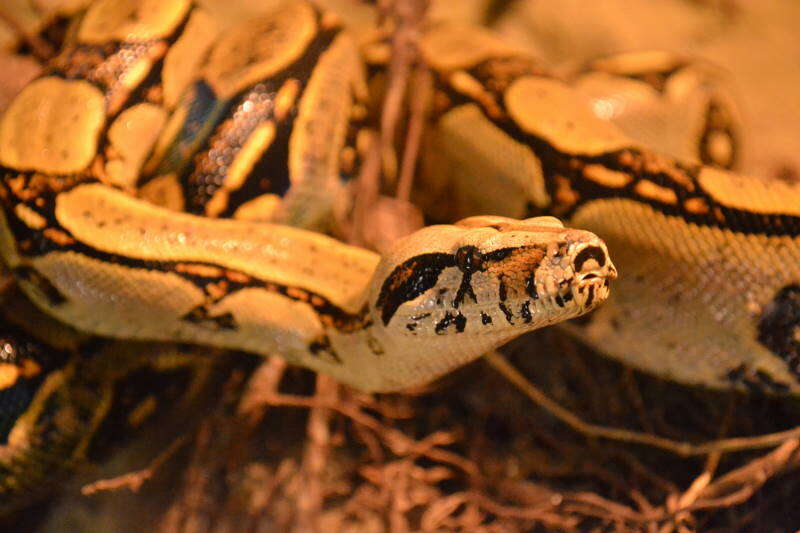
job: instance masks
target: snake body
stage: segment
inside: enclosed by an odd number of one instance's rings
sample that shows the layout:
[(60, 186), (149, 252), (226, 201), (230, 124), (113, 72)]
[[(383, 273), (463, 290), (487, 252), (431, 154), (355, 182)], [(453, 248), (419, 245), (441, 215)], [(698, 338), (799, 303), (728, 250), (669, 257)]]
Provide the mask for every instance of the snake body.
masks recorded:
[[(426, 383), (524, 332), (581, 315), (604, 302), (616, 272), (603, 241), (587, 231), (565, 228), (556, 218), (471, 217), (452, 225), (429, 226), (401, 240), (382, 256), (323, 235), (348, 207), (348, 182), (357, 169), (365, 145), (365, 79), (357, 48), (335, 18), (302, 1), (285, 2), (269, 13), (216, 33), (213, 17), (186, 1), (149, 2), (100, 0), (75, 20), (63, 49), (44, 75), (22, 90), (0, 120), (0, 255), (26, 297), (49, 316), (89, 334), (130, 340), (182, 342), (281, 357), (367, 391), (392, 391)], [(95, 369), (97, 357), (64, 356), (45, 361), (42, 350), (14, 350), (12, 341), (1, 367), (0, 495), (19, 495), (50, 471), (83, 458), (128, 370), (185, 368), (184, 362), (155, 354)]]
[[(454, 225), (431, 226), (403, 240), (382, 257), (323, 235), (350, 209), (349, 189), (370, 143), (370, 88), (357, 46), (335, 17), (301, 1), (285, 1), (269, 14), (229, 26), (187, 1), (146, 2), (97, 0), (71, 26), (65, 47), (46, 72), (18, 95), (0, 122), (0, 253), (27, 297), (50, 316), (86, 332), (124, 339), (180, 341), (280, 356), (366, 390), (396, 390), (431, 380), (523, 332), (587, 313), (608, 297), (608, 282), (616, 276), (605, 241), (622, 273), (614, 295), (592, 315), (567, 327), (599, 350), (645, 370), (689, 383), (795, 393), (800, 389), (798, 344), (795, 338), (800, 287), (800, 196), (795, 185), (751, 180), (703, 164), (731, 165), (735, 138), (720, 117), (725, 106), (703, 87), (676, 160), (645, 145), (653, 138), (620, 129), (592, 112), (611, 104), (584, 79), (571, 85), (551, 75), (525, 52), (477, 29), (443, 25), (427, 28), (419, 47), (435, 82), (418, 199), (432, 217), (448, 221), (479, 214)], [(50, 360), (11, 349), (0, 369), (2, 417), (0, 449), (0, 494), (15, 494), (49, 467), (80, 460), (108, 407), (115, 383), (130, 367), (157, 370), (184, 368), (172, 357), (123, 358), (113, 374), (80, 356), (64, 355)], [(664, 98), (682, 65), (648, 71)], [(88, 386), (80, 377), (86, 364), (104, 394), (77, 399)], [(594, 66), (620, 79), (638, 81), (624, 63)], [(49, 404), (71, 414), (56, 420), (44, 415)], [(563, 227), (552, 215), (601, 235)]]
[[(597, 113), (622, 104), (613, 86), (605, 85), (605, 94), (578, 81), (577, 88), (552, 77), (527, 55), (507, 49), (487, 35), (456, 59), (446, 51), (460, 34), (430, 39), (423, 48), (427, 59), (447, 71), (439, 79), (440, 100), (448, 100), (427, 154), (429, 173), (445, 178), (447, 194), (455, 197), (455, 211), (441, 214), (445, 219), (490, 211), (510, 217), (544, 213), (564, 218), (569, 224), (589, 229), (604, 238), (622, 274), (607, 304), (580, 323), (563, 325), (599, 351), (635, 367), (681, 382), (716, 388), (745, 388), (771, 393), (797, 393), (800, 389), (800, 345), (796, 339), (800, 274), (800, 189), (796, 183), (744, 177), (720, 168), (733, 165), (736, 135), (723, 117), (733, 113), (715, 89), (701, 86), (697, 117), (689, 124), (695, 150), (677, 149), (683, 160), (649, 148)], [(662, 69), (646, 64), (642, 78), (662, 80), (644, 89), (668, 99), (670, 72), (686, 73), (680, 62)], [(443, 204), (435, 189), (419, 197), (431, 209)], [(638, 79), (617, 65), (626, 87)], [(636, 121), (630, 119), (626, 130), (636, 133)], [(441, 64), (440, 57), (450, 57), (448, 64)]]

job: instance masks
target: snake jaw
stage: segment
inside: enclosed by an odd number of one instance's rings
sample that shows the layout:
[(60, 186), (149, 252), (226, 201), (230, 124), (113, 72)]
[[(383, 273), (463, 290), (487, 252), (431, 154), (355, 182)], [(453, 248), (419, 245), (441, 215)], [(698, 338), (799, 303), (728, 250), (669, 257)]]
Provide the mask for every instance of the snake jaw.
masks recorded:
[(572, 295), (581, 310), (579, 314), (588, 312), (607, 299), (610, 291), (610, 282), (617, 278), (617, 269), (611, 261), (605, 243), (598, 243), (589, 243), (579, 246), (572, 252), (574, 257), (573, 266), (575, 273), (575, 281), (572, 286)]

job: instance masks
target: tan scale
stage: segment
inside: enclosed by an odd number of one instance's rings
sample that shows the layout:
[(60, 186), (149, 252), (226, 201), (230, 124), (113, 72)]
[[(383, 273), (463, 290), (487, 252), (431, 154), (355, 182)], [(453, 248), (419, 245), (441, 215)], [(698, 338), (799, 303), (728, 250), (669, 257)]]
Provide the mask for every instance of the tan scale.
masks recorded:
[(286, 81), (277, 92), (275, 99), (274, 110), (274, 114), (277, 121), (283, 121), (291, 110), (295, 103), (300, 91), (300, 82), (296, 79), (293, 78)]
[(777, 180), (766, 180), (742, 176), (710, 168), (704, 168), (699, 175), (698, 181), (706, 191), (710, 193), (715, 200), (726, 206), (744, 209), (757, 213), (772, 214), (785, 214), (793, 216), (800, 216), (800, 186), (795, 183), (788, 183)]
[(601, 165), (590, 165), (584, 166), (583, 175), (587, 178), (601, 185), (614, 188), (622, 188), (628, 185), (633, 179), (630, 174), (609, 169)]
[(278, 72), (300, 57), (316, 34), (317, 26), (313, 9), (306, 2), (285, 2), (269, 17), (260, 17), (229, 30), (214, 47), (203, 72), (205, 78), (220, 98), (229, 98), (239, 91)]
[(172, 32), (185, 16), (191, 5), (190, 0), (98, 0), (93, 2), (83, 18), (78, 34), (79, 41), (88, 44), (102, 44), (112, 41), (144, 41), (162, 38)]
[(47, 220), (34, 210), (26, 205), (24, 204), (17, 204), (15, 207), (15, 213), (19, 219), (25, 223), (30, 229), (41, 230), (45, 228), (47, 224)]
[[(701, 162), (702, 136), (707, 125), (707, 112), (713, 103), (725, 124), (739, 123), (739, 112), (731, 97), (732, 87), (728, 75), (719, 68), (702, 61), (688, 59), (666, 51), (645, 51), (619, 54), (590, 62), (589, 70), (576, 76), (573, 82), (575, 89), (589, 100), (590, 107), (596, 116), (614, 123), (628, 135), (644, 145), (687, 162)], [(712, 132), (706, 142), (705, 147), (713, 163), (723, 168), (730, 168), (735, 159), (734, 140), (728, 131), (719, 129)]]
[(184, 91), (196, 77), (210, 49), (216, 41), (220, 31), (220, 27), (212, 16), (203, 9), (193, 9), (184, 31), (178, 39), (170, 48), (166, 55), (162, 74), (163, 94), (164, 103), (167, 108), (171, 109), (177, 106)]
[(176, 211), (182, 211), (184, 207), (184, 203), (183, 190), (175, 175), (172, 173), (161, 175), (154, 178), (140, 188), (137, 196), (152, 204)]
[(260, 221), (265, 222), (274, 220), (277, 216), (282, 200), (278, 195), (272, 194), (263, 194), (239, 206), (234, 213), (233, 218), (243, 220)]
[(438, 26), (425, 33), (420, 42), (420, 51), (428, 65), (439, 71), (448, 72), (465, 68), (487, 59), (500, 56), (513, 56), (525, 52), (522, 47), (515, 46), (482, 29), (471, 26), (454, 24)]
[(505, 95), (505, 104), (509, 114), (525, 132), (543, 138), (560, 151), (589, 155), (595, 155), (632, 146), (632, 141), (613, 125), (599, 119), (592, 114), (573, 89), (561, 81), (544, 78), (525, 77), (517, 80), (509, 88)]
[(666, 187), (660, 186), (649, 180), (639, 180), (634, 187), (635, 192), (643, 198), (652, 200), (666, 204), (677, 204), (677, 196), (673, 190)]
[(105, 123), (105, 106), (102, 93), (88, 82), (77, 80), (64, 80), (52, 77), (45, 77), (31, 83), (17, 96), (3, 116), (0, 125), (0, 161), (3, 165), (21, 170), (35, 170), (48, 173), (61, 174), (79, 172), (89, 166), (96, 153), (97, 139)]
[(141, 103), (128, 108), (119, 115), (110, 126), (107, 134), (110, 147), (114, 150), (115, 156), (107, 159), (105, 167), (105, 177), (109, 184), (125, 190), (134, 190), (138, 184), (141, 168), (152, 149), (167, 119), (166, 113), (161, 107), (146, 103)]

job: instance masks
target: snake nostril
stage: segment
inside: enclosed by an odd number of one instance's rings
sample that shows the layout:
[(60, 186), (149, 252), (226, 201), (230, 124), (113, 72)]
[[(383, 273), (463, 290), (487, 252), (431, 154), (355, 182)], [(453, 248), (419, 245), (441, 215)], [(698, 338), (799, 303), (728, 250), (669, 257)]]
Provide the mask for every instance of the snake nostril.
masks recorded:
[(606, 254), (603, 249), (597, 246), (585, 246), (576, 256), (574, 260), (574, 268), (576, 273), (580, 273), (585, 270), (590, 271), (602, 267), (606, 264)]

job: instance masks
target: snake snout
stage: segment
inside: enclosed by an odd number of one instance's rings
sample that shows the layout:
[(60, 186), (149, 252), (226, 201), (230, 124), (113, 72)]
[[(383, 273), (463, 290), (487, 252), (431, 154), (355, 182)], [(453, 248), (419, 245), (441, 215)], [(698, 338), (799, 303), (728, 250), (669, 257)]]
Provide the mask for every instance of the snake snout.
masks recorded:
[(603, 301), (608, 297), (610, 281), (617, 277), (617, 270), (611, 261), (607, 250), (604, 246), (593, 243), (587, 243), (574, 255), (573, 266), (577, 282), (573, 289), (576, 302), (585, 310), (589, 310)]

